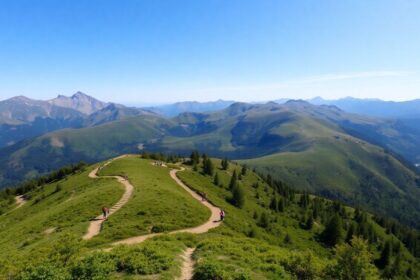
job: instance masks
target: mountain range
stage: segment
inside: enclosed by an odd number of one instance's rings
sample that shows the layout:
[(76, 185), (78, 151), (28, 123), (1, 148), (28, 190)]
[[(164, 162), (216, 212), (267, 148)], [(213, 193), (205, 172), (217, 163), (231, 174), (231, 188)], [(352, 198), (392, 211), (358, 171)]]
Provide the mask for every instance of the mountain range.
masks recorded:
[(144, 109), (126, 107), (122, 105), (104, 102), (98, 100), (81, 92), (78, 92), (69, 97), (59, 95), (55, 98), (50, 100), (35, 100), (22, 96), (14, 97), (0, 102), (0, 147), (9, 146), (22, 140), (32, 138), (43, 134), (49, 132), (65, 128), (77, 128), (88, 127), (123, 118), (144, 114), (153, 114), (149, 111)]
[[(398, 152), (411, 150), (418, 152), (419, 134), (398, 121), (367, 117), (348, 113), (332, 105), (314, 105), (304, 101), (289, 101), (282, 105), (272, 102), (264, 104), (234, 103), (222, 110), (205, 113), (186, 112), (170, 118), (146, 111), (138, 115), (125, 107), (110, 105), (90, 115), (90, 123), (98, 124), (77, 129), (65, 129), (53, 132), (0, 149), (0, 186), (11, 186), (24, 179), (33, 178), (67, 164), (79, 161), (94, 162), (124, 153), (137, 153), (145, 151), (154, 151), (187, 155), (194, 149), (216, 156), (239, 160), (266, 174), (279, 178), (301, 190), (340, 200), (352, 205), (361, 206), (374, 212), (393, 217), (409, 225), (420, 226), (420, 181), (418, 171)], [(111, 108), (129, 113), (117, 115), (98, 113), (98, 117), (94, 117), (96, 113)]]

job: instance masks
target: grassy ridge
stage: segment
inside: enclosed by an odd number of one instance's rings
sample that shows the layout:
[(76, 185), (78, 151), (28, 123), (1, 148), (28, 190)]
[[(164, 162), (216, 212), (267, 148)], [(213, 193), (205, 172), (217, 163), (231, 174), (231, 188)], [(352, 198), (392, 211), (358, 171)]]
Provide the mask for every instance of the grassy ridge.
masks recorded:
[(140, 159), (139, 157), (128, 157), (114, 161), (101, 171), (99, 175), (122, 175), (127, 176), (135, 188), (132, 196), (125, 206), (109, 218), (103, 227), (103, 230), (93, 243), (105, 243), (152, 232), (158, 232), (169, 231), (196, 226), (205, 222), (210, 215), (210, 211), (195, 200), (185, 191), (169, 176), (169, 168), (151, 165), (153, 161)]

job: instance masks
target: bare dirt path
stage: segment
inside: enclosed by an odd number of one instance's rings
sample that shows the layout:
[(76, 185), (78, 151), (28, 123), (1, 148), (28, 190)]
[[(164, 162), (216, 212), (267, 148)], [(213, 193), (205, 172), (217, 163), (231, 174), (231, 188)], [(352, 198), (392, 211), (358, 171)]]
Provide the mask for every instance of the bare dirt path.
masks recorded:
[[(125, 191), (123, 195), (117, 203), (109, 209), (109, 215), (111, 215), (119, 210), (123, 205), (127, 203), (132, 194), (134, 188), (128, 180), (120, 176), (100, 176), (100, 178), (112, 178), (117, 179), (117, 181), (123, 185), (125, 189)], [(83, 239), (87, 240), (99, 234), (101, 230), (104, 220), (102, 215), (100, 215), (93, 219), (92, 219), (89, 225), (87, 233), (83, 237)], [(107, 162), (103, 165), (96, 168), (90, 172), (88, 176), (91, 178), (99, 178), (97, 174), (98, 171), (111, 163), (113, 161), (127, 156), (129, 155), (124, 155), (115, 158)]]
[(188, 280), (192, 279), (193, 275), (194, 262), (192, 258), (192, 255), (195, 249), (196, 248), (187, 248), (183, 253), (182, 257), (183, 261), (182, 267), (181, 270), (181, 276), (175, 279), (178, 280)]
[(23, 195), (18, 195), (20, 196), (15, 196), (15, 200), (17, 205), (15, 208), (16, 209), (20, 208), (22, 206), (27, 202), (24, 197)]
[[(219, 218), (220, 210), (219, 208), (213, 205), (207, 201), (202, 201), (201, 195), (199, 195), (184, 184), (176, 175), (176, 173), (181, 170), (173, 169), (170, 172), (171, 178), (176, 181), (178, 185), (185, 189), (192, 197), (199, 201), (205, 206), (211, 210), (211, 215), (207, 222), (203, 224), (196, 227), (183, 229), (172, 231), (166, 234), (186, 233), (190, 233), (197, 234), (204, 233), (208, 231), (213, 228), (218, 227), (221, 223)], [(165, 233), (154, 233), (128, 238), (114, 243), (111, 245), (131, 244), (135, 244), (140, 243), (146, 240), (156, 236), (164, 234)], [(185, 169), (182, 167), (181, 171)]]

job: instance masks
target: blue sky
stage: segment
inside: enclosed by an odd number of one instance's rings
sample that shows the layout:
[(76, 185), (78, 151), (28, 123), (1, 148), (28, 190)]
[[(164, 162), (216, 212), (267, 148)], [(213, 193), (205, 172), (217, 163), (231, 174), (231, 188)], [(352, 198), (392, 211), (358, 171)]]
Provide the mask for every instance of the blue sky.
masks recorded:
[(232, 99), (246, 101), (258, 101), (282, 98), (308, 98), (319, 95), (329, 99), (347, 96), (396, 100), (420, 98), (420, 1), (353, 1), (315, 1), (228, 0), (188, 1), (179, 0), (165, 1), (48, 0), (3, 0), (0, 4), (0, 100), (20, 94), (39, 99), (53, 98), (58, 94), (70, 95), (79, 90), (104, 100), (132, 104), (158, 103), (185, 100), (199, 100)]

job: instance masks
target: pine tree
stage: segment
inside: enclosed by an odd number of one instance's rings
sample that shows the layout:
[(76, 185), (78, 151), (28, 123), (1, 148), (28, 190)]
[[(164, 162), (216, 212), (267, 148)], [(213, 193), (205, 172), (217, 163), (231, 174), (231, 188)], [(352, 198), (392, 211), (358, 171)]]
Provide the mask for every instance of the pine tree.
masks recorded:
[(322, 234), (323, 239), (325, 243), (331, 246), (334, 246), (342, 241), (343, 236), (342, 229), (342, 220), (337, 214), (333, 216), (333, 217), (328, 223), (325, 228), (325, 229)]
[(380, 258), (376, 261), (376, 264), (378, 268), (383, 269), (390, 265), (392, 253), (392, 244), (390, 240), (387, 240), (385, 243), (383, 250), (382, 250)]
[(232, 190), (237, 186), (237, 179), (236, 170), (234, 170), (234, 171), (231, 178), (229, 185), (229, 189)]
[(229, 162), (228, 161), (225, 157), (223, 160), (222, 158), (221, 165), (223, 170), (227, 170), (229, 166)]
[(233, 189), (232, 193), (233, 197), (232, 196), (232, 201), (235, 206), (239, 208), (243, 208), (245, 201), (245, 197), (243, 189), (241, 185), (238, 185)]
[(203, 162), (205, 162), (208, 158), (208, 156), (204, 153), (203, 152), (202, 157)]
[(214, 181), (213, 181), (216, 186), (219, 186), (220, 182), (219, 176), (217, 171), (214, 178)]
[(269, 226), (269, 222), (267, 214), (264, 212), (263, 212), (260, 217), (260, 219), (258, 223), (259, 226), (263, 228), (267, 228)]
[(195, 150), (191, 153), (190, 160), (192, 165), (199, 164), (200, 160), (200, 158), (199, 154), (197, 150)]
[(214, 166), (212, 161), (209, 157), (208, 162), (208, 167), (207, 165), (208, 171), (208, 175), (213, 176), (214, 172)]
[(270, 204), (270, 209), (276, 212), (278, 212), (279, 208), (278, 210), (278, 202), (275, 196), (274, 196), (271, 201)]
[(203, 160), (203, 170), (204, 174), (212, 176), (214, 172), (214, 167), (211, 159), (209, 158), (205, 158), (207, 159)]

